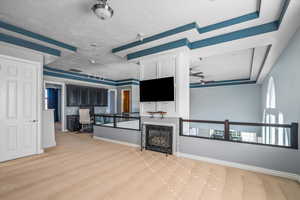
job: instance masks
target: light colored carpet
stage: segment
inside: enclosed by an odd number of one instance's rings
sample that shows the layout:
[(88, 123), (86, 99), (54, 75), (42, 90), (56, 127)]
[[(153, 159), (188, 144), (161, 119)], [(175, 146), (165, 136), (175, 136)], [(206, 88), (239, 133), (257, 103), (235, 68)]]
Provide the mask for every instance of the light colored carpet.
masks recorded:
[(57, 133), (57, 140), (58, 146), (47, 150), (45, 154), (14, 160), (0, 164), (0, 200), (50, 200), (55, 199), (74, 200), (78, 199), (87, 200), (112, 200), (119, 199), (142, 200), (146, 199), (165, 200), (181, 199), (190, 200), (268, 200), (300, 200), (300, 185), (294, 181), (222, 166), (171, 156), (149, 151), (140, 152), (139, 149), (92, 139), (89, 135), (83, 134)]

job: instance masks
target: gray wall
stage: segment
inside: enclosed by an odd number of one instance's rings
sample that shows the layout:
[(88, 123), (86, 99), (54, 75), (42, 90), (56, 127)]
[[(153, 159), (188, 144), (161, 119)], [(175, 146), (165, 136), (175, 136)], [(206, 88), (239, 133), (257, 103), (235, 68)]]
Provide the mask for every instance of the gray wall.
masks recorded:
[[(257, 166), (270, 169), (293, 173), (300, 174), (300, 151), (288, 149), (255, 145), (232, 143), (228, 142), (214, 141), (202, 139), (184, 137), (180, 137), (180, 152), (222, 160)], [(298, 31), (273, 68), (271, 74), (275, 80), (278, 109), (284, 113), (285, 118), (285, 122), (299, 122), (300, 116), (300, 77), (299, 79), (300, 71), (300, 53), (300, 31)], [(191, 106), (194, 106), (197, 100), (200, 107), (194, 108), (191, 107), (191, 110), (195, 109), (199, 112), (201, 112), (201, 108), (205, 109), (201, 104), (201, 98), (202, 94), (195, 94), (197, 90), (200, 93), (200, 89), (192, 90), (191, 94), (193, 97)], [(266, 85), (266, 81), (261, 88), (263, 103), (265, 101)], [(220, 114), (225, 110), (220, 110), (220, 112), (215, 108), (216, 117), (220, 118), (224, 118), (223, 114)], [(238, 104), (230, 109), (240, 108)], [(244, 117), (241, 115), (235, 115), (231, 117)], [(197, 113), (193, 111), (192, 117)], [(255, 111), (258, 106), (254, 106)], [(201, 114), (200, 117), (205, 116)], [(263, 104), (261, 108), (265, 106)], [(206, 116), (210, 116), (207, 113)]]
[[(141, 131), (129, 130), (116, 128), (100, 126), (95, 125), (94, 128), (94, 136), (100, 137), (104, 138), (118, 141), (125, 142), (132, 144), (140, 145), (141, 143)], [(179, 129), (179, 119), (177, 118), (166, 118), (162, 119), (159, 117), (152, 118), (148, 117), (141, 117), (141, 124), (148, 123), (166, 125), (174, 125), (175, 130), (173, 140), (173, 152), (176, 152), (178, 148), (179, 142), (178, 143)], [(143, 125), (142, 129), (146, 127), (144, 126)]]
[(180, 152), (215, 159), (233, 162), (271, 169), (276, 170), (293, 173), (300, 174), (300, 168), (299, 151), (281, 148), (245, 144), (217, 141), (196, 138), (180, 137)]
[(265, 107), (268, 82), (270, 77), (273, 77), (275, 85), (276, 101), (276, 110), (282, 112), (284, 116), (284, 121), (287, 123), (296, 122), (300, 120), (300, 28), (290, 43), (289, 47), (283, 53), (275, 66), (272, 71), (264, 81), (262, 88), (262, 100), (263, 108)]
[(115, 128), (99, 126), (94, 126), (94, 136), (108, 139), (115, 140), (119, 141), (133, 144), (138, 145), (140, 145), (141, 138), (140, 131), (130, 130)]
[(222, 120), (228, 119), (233, 121), (252, 122), (261, 122), (262, 118), (261, 107), (261, 85), (244, 85), (226, 86), (216, 87), (198, 88), (194, 88), (190, 90), (190, 119), (213, 120)]

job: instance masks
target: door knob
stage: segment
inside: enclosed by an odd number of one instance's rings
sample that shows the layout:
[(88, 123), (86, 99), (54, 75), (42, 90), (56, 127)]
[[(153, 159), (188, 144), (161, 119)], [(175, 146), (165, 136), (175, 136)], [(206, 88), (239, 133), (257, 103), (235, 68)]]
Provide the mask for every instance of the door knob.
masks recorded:
[(38, 122), (38, 120), (31, 120), (33, 121), (29, 121), (34, 123), (37, 122)]

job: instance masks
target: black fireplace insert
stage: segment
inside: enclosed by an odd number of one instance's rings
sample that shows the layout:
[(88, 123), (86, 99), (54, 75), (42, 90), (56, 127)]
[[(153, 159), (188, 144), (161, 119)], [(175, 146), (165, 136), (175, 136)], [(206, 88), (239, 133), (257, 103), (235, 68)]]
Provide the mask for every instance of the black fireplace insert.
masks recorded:
[(173, 131), (173, 127), (167, 126), (150, 125), (146, 125), (146, 136), (145, 140), (146, 146), (144, 147), (148, 150), (151, 150), (163, 153), (172, 154)]

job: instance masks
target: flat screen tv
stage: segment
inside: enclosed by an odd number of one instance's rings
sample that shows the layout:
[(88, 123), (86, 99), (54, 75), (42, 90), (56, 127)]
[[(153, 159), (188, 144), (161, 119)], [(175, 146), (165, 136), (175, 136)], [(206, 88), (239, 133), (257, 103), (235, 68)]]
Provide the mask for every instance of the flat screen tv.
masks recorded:
[(140, 84), (140, 102), (148, 102), (167, 101), (174, 101), (174, 78), (172, 77), (169, 77), (165, 78), (156, 79), (141, 81)]

